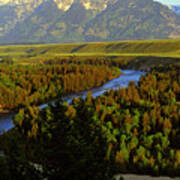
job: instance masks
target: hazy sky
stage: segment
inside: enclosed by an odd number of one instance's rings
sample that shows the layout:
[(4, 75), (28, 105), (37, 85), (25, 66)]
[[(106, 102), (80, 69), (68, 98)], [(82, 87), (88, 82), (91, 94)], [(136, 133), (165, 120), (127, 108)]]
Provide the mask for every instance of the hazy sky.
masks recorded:
[(180, 0), (154, 0), (157, 1), (170, 5), (172, 4), (175, 5), (180, 5)]

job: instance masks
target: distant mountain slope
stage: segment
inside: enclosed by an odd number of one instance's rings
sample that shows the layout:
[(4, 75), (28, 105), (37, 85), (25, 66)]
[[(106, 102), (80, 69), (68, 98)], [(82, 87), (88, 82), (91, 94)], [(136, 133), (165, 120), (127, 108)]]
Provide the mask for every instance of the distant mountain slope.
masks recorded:
[(18, 22), (21, 22), (30, 15), (32, 14), (36, 7), (37, 7), (44, 1), (42, 0), (1, 0), (0, 3), (0, 36), (3, 36), (9, 33), (15, 26)]
[[(47, 1), (46, 1), (36, 8), (33, 13), (22, 21), (18, 22), (13, 29), (9, 32), (5, 38), (5, 41), (8, 41), (8, 39), (13, 39), (14, 42), (23, 41), (41, 41), (41, 39), (45, 39), (42, 37), (46, 36), (48, 29), (54, 23), (58, 17), (62, 16), (62, 12), (58, 9), (56, 4), (53, 1), (49, 0)], [(48, 39), (45, 41), (49, 41)]]
[(15, 1), (9, 0), (9, 3), (0, 6), (0, 42), (73, 42), (96, 41), (112, 41), (132, 39), (152, 39), (175, 38), (180, 38), (180, 15), (175, 14), (171, 9), (163, 5), (152, 0), (95, 0), (19, 0)]
[(8, 6), (4, 5), (6, 6), (0, 6), (0, 37), (2, 36), (8, 31), (14, 27), (15, 19), (17, 18), (16, 14), (15, 9), (14, 7)]
[(84, 33), (87, 41), (105, 40), (110, 40), (139, 39), (155, 39), (168, 38), (172, 36), (176, 36), (176, 34), (180, 34), (179, 27), (180, 29), (180, 18), (165, 6), (164, 6), (159, 3), (154, 2), (150, 0), (119, 0), (115, 5), (110, 6), (104, 11), (100, 14), (87, 25)]
[(49, 30), (47, 36), (51, 36), (55, 43), (56, 42), (70, 42), (83, 41), (85, 40), (83, 34), (84, 29), (86, 24), (93, 18), (96, 16), (97, 12), (98, 11), (92, 10), (86, 10), (82, 3), (77, 1), (78, 2), (73, 3), (70, 9), (69, 9), (61, 16), (56, 20)]

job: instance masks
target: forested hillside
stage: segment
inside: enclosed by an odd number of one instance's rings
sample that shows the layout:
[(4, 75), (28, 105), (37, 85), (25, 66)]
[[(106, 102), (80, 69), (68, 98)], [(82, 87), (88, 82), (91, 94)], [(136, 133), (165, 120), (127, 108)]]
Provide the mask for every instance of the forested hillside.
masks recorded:
[[(8, 158), (2, 161), (3, 165), (3, 172), (7, 179), (15, 176), (21, 179), (25, 178), (30, 179), (59, 178), (63, 180), (68, 179), (105, 179), (109, 180), (115, 173), (135, 173), (155, 175), (159, 175), (180, 176), (180, 131), (179, 127), (180, 121), (180, 65), (173, 65), (164, 73), (156, 70), (142, 77), (137, 85), (131, 82), (128, 88), (121, 88), (116, 91), (112, 90), (99, 97), (95, 98), (89, 93), (86, 99), (79, 98), (73, 100), (72, 104), (68, 105), (60, 100), (41, 111), (36, 106), (30, 106), (20, 109), (19, 113), (14, 119), (17, 128), (1, 137), (1, 148), (5, 153)], [(7, 172), (11, 169), (11, 173)]]

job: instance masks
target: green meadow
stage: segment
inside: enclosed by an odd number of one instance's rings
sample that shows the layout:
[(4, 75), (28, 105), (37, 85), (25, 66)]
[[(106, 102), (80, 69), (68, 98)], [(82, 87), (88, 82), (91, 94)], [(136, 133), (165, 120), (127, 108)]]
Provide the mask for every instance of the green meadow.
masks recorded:
[(3, 59), (5, 57), (11, 57), (15, 63), (19, 64), (20, 63), (37, 63), (41, 62), (45, 60), (53, 59), (55, 57), (95, 57), (111, 57), (115, 58), (122, 57), (148, 57), (146, 56), (155, 57), (163, 57), (176, 58), (180, 58), (180, 39), (174, 40), (159, 40), (137, 41), (132, 41), (110, 42), (101, 42), (87, 43), (65, 44), (53, 44), (31, 45), (8, 45), (0, 46), (0, 59)]

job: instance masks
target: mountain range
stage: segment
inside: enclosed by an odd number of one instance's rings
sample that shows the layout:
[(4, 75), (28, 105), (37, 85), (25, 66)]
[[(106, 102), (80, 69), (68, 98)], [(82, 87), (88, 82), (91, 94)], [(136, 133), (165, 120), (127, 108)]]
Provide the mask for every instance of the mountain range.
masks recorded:
[(4, 0), (0, 0), (0, 43), (37, 42), (56, 43), (94, 41), (114, 41), (123, 40), (154, 39), (180, 38), (180, 15), (179, 15), (173, 11), (175, 10), (152, 0)]

